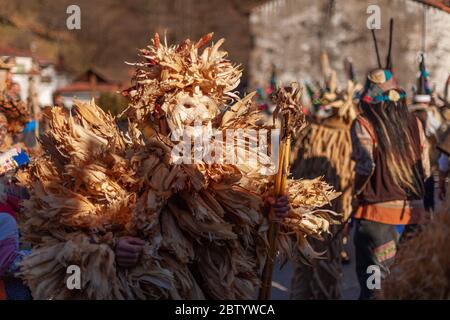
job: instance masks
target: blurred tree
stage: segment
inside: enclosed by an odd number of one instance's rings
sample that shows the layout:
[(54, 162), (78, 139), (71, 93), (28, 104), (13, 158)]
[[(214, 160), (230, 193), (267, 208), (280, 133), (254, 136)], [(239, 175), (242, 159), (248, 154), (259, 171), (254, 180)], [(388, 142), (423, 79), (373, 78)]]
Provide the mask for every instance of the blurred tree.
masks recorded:
[(122, 94), (114, 93), (101, 93), (101, 94), (97, 102), (97, 103), (105, 112), (109, 112), (113, 115), (116, 116), (120, 114), (127, 106), (128, 100), (121, 95)]

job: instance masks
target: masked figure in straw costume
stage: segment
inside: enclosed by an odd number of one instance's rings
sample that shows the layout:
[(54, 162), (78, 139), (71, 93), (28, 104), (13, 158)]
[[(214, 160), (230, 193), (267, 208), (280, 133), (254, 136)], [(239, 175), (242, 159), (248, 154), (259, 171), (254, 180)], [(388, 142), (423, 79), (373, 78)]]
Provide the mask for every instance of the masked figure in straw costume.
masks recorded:
[[(26, 124), (31, 120), (31, 115), (27, 103), (21, 100), (19, 95), (18, 95), (14, 86), (18, 84), (13, 83), (11, 69), (15, 64), (12, 62), (6, 62), (0, 61), (0, 111), (7, 120), (7, 131), (12, 136), (21, 132)], [(12, 142), (12, 139), (7, 140)]]
[[(442, 138), (446, 127), (445, 119), (441, 113), (441, 109), (436, 104), (437, 102), (430, 87), (429, 80), (429, 75), (425, 65), (425, 57), (423, 53), (420, 55), (419, 74), (417, 81), (417, 85), (414, 89), (412, 103), (408, 108), (422, 123), (429, 146), (430, 164), (432, 169), (438, 168), (439, 151), (436, 147)], [(429, 191), (425, 193), (428, 195), (425, 200), (427, 208), (434, 209), (434, 180), (432, 176), (425, 183), (425, 188)]]
[(5, 60), (0, 59), (0, 123), (1, 127), (0, 136), (1, 141), (0, 152), (5, 151), (13, 145), (14, 141), (14, 135), (20, 133), (26, 124), (31, 119), (31, 115), (25, 102), (21, 101), (19, 97), (15, 93), (13, 88), (14, 84), (12, 80), (12, 75), (11, 70), (14, 66), (14, 62), (9, 60)]
[(333, 228), (336, 237), (329, 237), (326, 242), (312, 240), (314, 249), (324, 253), (322, 258), (314, 261), (305, 261), (300, 257), (295, 265), (294, 275), (291, 286), (291, 298), (296, 299), (336, 299), (340, 298), (341, 259), (348, 259), (342, 245), (343, 231), (352, 210), (351, 204), (353, 188), (353, 170), (354, 164), (351, 160), (351, 151), (350, 126), (356, 115), (356, 110), (353, 98), (360, 86), (355, 83), (352, 75), (349, 80), (346, 91), (338, 91), (336, 83), (336, 72), (330, 69), (327, 54), (323, 53), (321, 57), (322, 70), (324, 75), (325, 85), (323, 89), (314, 91), (309, 88), (311, 99), (313, 103), (312, 110), (311, 123), (307, 129), (303, 131), (294, 148), (293, 175), (297, 178), (308, 178), (322, 175), (338, 191), (342, 192), (342, 196), (334, 202), (331, 207), (333, 211), (342, 213), (342, 225)]
[[(233, 91), (239, 83), (242, 71), (225, 58), (227, 53), (220, 49), (223, 39), (208, 47), (212, 33), (195, 42), (187, 40), (178, 45), (168, 46), (155, 35), (152, 44), (140, 51), (141, 61), (135, 64), (134, 86), (123, 93), (131, 100), (126, 113), (129, 119), (128, 132), (122, 134), (113, 117), (105, 113), (94, 103), (75, 103), (73, 117), (66, 118), (60, 108), (54, 108), (48, 115), (49, 127), (42, 139), (43, 157), (32, 163), (31, 169), (20, 174), (19, 179), (30, 188), (30, 199), (23, 204), (26, 209), (20, 219), (23, 236), (35, 246), (33, 253), (23, 261), (21, 271), (35, 298), (126, 299), (253, 299), (256, 295), (266, 254), (266, 235), (268, 222), (264, 210), (264, 200), (272, 186), (273, 163), (267, 153), (257, 152), (257, 162), (242, 161), (242, 148), (253, 142), (252, 137), (243, 141), (242, 137), (231, 136), (231, 146), (215, 136), (226, 136), (227, 129), (271, 129), (260, 122), (260, 111), (252, 101), (253, 93), (241, 99)], [(322, 179), (288, 181), (289, 212), (283, 219), (278, 248), (285, 258), (298, 248), (313, 255), (305, 235), (320, 237), (327, 234), (336, 214), (332, 212), (312, 210), (326, 204), (338, 195)], [(279, 109), (291, 114), (291, 127), (305, 127), (297, 89), (282, 91), (285, 99), (280, 99)], [(66, 284), (68, 265), (79, 265), (82, 274), (80, 290), (68, 290)], [(236, 159), (227, 163), (219, 155), (233, 155)], [(270, 131), (262, 131), (261, 136), (266, 138)], [(275, 199), (276, 207), (286, 206)], [(248, 148), (250, 155), (256, 148)]]

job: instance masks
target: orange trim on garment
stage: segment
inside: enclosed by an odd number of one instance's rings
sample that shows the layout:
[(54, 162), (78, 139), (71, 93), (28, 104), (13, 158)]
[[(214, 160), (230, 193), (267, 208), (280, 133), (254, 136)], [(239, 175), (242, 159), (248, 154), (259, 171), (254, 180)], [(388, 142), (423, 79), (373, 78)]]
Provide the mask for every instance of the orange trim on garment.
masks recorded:
[(374, 131), (374, 129), (370, 122), (365, 118), (360, 115), (357, 117), (357, 121), (361, 124), (360, 125), (365, 128), (372, 140), (372, 142), (375, 146), (376, 144), (376, 135)]
[(5, 300), (7, 299), (6, 292), (6, 291), (3, 280), (0, 279), (0, 300)]
[(398, 225), (417, 224), (425, 214), (426, 212), (424, 208), (409, 208), (411, 207), (399, 208), (387, 207), (380, 204), (369, 204), (360, 206), (356, 209), (354, 217), (356, 219), (361, 219), (387, 224)]

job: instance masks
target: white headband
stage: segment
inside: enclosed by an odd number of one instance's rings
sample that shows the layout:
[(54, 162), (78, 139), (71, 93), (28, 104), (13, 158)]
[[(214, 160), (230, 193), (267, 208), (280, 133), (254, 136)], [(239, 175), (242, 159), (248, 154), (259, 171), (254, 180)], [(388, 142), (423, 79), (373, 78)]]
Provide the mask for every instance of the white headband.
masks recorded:
[(413, 97), (413, 101), (419, 103), (427, 103), (431, 102), (431, 96), (429, 95), (418, 94)]

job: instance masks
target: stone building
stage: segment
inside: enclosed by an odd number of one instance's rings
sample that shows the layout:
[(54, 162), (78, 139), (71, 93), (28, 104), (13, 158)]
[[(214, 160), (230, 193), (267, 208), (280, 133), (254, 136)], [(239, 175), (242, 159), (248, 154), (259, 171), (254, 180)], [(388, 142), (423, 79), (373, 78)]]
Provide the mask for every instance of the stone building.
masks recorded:
[(20, 90), (20, 96), (22, 100), (27, 101), (31, 89), (29, 84), (33, 83), (37, 96), (37, 103), (42, 106), (47, 106), (53, 104), (53, 92), (57, 89), (68, 84), (71, 80), (71, 75), (67, 70), (63, 69), (59, 62), (49, 61), (36, 56), (32, 51), (25, 50), (9, 47), (0, 47), (0, 57), (5, 58), (11, 58), (14, 62), (14, 66), (11, 70), (12, 74), (12, 80), (17, 83)]
[(371, 34), (366, 25), (369, 15), (367, 9), (369, 5), (378, 5), (381, 10), (381, 29), (376, 32), (379, 42), (381, 58), (384, 62), (388, 44), (389, 20), (392, 16), (395, 20), (393, 54), (394, 69), (400, 83), (409, 93), (414, 83), (418, 70), (418, 56), (425, 42), (426, 60), (432, 83), (437, 86), (438, 92), (442, 92), (445, 81), (450, 73), (450, 13), (424, 6), (415, 1), (404, 0), (272, 0), (254, 8), (250, 16), (250, 25), (252, 36), (252, 50), (250, 55), (249, 83), (251, 88), (268, 83), (273, 63), (279, 82), (321, 80), (319, 53), (323, 50), (328, 52), (332, 67), (337, 71), (339, 80), (345, 80), (344, 61), (346, 57), (352, 57), (359, 81), (364, 81), (364, 76), (368, 69), (376, 66), (376, 57)]

